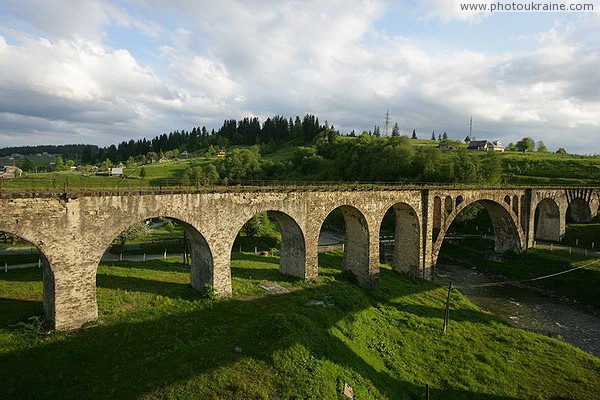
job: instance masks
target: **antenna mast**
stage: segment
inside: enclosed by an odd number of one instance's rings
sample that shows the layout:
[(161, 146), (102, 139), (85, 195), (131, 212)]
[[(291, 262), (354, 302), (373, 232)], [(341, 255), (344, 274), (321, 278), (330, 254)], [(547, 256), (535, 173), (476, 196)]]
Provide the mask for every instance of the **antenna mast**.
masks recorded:
[(470, 118), (469, 133), (469, 139), (471, 142), (472, 138), (472, 117)]
[(388, 136), (389, 126), (390, 117), (389, 116), (389, 110), (387, 110), (385, 116), (384, 132), (384, 136)]

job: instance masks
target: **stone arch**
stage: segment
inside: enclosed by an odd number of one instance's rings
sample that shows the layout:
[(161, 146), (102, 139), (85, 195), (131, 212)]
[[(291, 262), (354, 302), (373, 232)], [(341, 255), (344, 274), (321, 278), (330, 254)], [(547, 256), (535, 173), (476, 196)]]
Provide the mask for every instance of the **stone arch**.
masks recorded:
[[(342, 265), (342, 269), (351, 271), (357, 278), (360, 285), (364, 287), (372, 287), (370, 272), (370, 239), (368, 223), (364, 215), (360, 210), (353, 206), (347, 205), (341, 205), (331, 210), (326, 216), (328, 216), (333, 212), (339, 208), (342, 212), (345, 224), (345, 241)], [(326, 218), (320, 223), (322, 228)]]
[[(305, 237), (304, 233), (297, 222), (288, 214), (284, 212), (276, 210), (257, 211), (254, 215), (260, 214), (262, 212), (266, 212), (269, 218), (274, 221), (281, 232), (282, 238), (280, 252), (280, 260), (279, 271), (283, 274), (299, 277), (305, 279), (306, 277), (306, 250)], [(242, 228), (243, 224), (236, 231), (236, 236)], [(244, 222), (245, 224), (249, 219)]]
[(516, 195), (513, 196), (512, 207), (513, 211), (518, 217), (520, 209), (519, 208), (519, 197)]
[(504, 202), (508, 204), (509, 206), (511, 203), (511, 199), (510, 195), (505, 195), (504, 200)]
[(567, 210), (567, 215), (573, 222), (578, 223), (587, 223), (591, 222), (592, 218), (592, 214), (590, 206), (588, 202), (584, 198), (578, 197), (570, 200)]
[(442, 212), (441, 199), (438, 195), (434, 197), (433, 214), (433, 229), (432, 233), (434, 242), (438, 238), (442, 225)]
[(438, 239), (434, 240), (432, 252), (432, 265), (436, 264), (440, 249), (447, 231), (456, 217), (467, 207), (472, 204), (477, 203), (482, 204), (489, 216), (493, 225), (495, 242), (494, 249), (496, 253), (502, 253), (508, 250), (515, 249), (526, 249), (525, 235), (516, 216), (508, 205), (504, 204), (492, 199), (475, 199), (471, 201), (463, 202), (448, 218), (441, 231)]
[(535, 211), (535, 239), (554, 241), (559, 242), (561, 239), (561, 229), (560, 210), (558, 204), (553, 199), (547, 198), (543, 198), (537, 205)]
[(162, 215), (150, 214), (148, 215), (133, 215), (120, 223), (112, 226), (108, 229), (102, 237), (100, 245), (97, 248), (101, 250), (96, 256), (95, 262), (97, 266), (100, 262), (103, 254), (117, 236), (130, 226), (138, 222), (158, 217), (165, 217), (177, 222), (182, 228), (188, 241), (191, 261), (190, 266), (190, 284), (193, 289), (197, 290), (201, 290), (205, 284), (215, 285), (215, 281), (212, 252), (206, 239), (192, 224), (181, 219), (170, 215)]
[(455, 204), (455, 209), (459, 207), (463, 202), (464, 201), (463, 197), (459, 195), (459, 196), (456, 197)]
[(18, 233), (0, 226), (0, 231), (16, 236), (32, 245), (39, 252), (39, 256), (41, 260), (42, 274), (42, 300), (44, 315), (47, 321), (53, 326), (55, 319), (55, 292), (56, 286), (53, 265), (51, 261), (53, 257), (49, 254), (47, 255), (43, 248), (43, 241), (37, 240), (33, 237), (28, 235), (27, 233), (23, 234)]
[(393, 205), (388, 210), (393, 210), (395, 215), (395, 227), (392, 266), (395, 271), (406, 273), (413, 276), (419, 275), (421, 264), (421, 227), (417, 212), (409, 204), (400, 202)]
[(519, 214), (521, 226), (524, 232), (525, 231), (527, 230), (527, 209), (526, 196), (522, 195), (520, 199), (520, 212)]
[(453, 211), (453, 202), (451, 197), (450, 196), (446, 196), (444, 203), (444, 208), (445, 212), (449, 214), (450, 213)]

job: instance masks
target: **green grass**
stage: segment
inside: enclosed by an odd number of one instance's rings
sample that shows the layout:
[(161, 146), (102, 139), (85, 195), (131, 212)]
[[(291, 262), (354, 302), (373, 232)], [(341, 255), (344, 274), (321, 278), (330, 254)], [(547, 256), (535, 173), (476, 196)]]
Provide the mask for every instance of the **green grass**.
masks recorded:
[[(27, 317), (42, 314), (40, 271), (34, 268), (0, 276), (0, 364), (3, 368), (0, 389), (3, 398), (120, 399), (253, 399), (266, 398), (339, 399), (345, 381), (353, 387), (358, 399), (385, 398), (424, 398), (424, 385), (430, 384), (432, 398), (512, 399), (517, 398), (562, 398), (593, 399), (600, 391), (600, 361), (562, 341), (519, 330), (480, 310), (458, 293), (453, 294), (448, 334), (441, 334), (446, 289), (425, 281), (408, 279), (385, 268), (381, 271), (381, 288), (368, 292), (346, 281), (336, 266), (342, 261), (339, 253), (322, 255), (319, 282), (308, 283), (278, 274), (278, 258), (239, 254), (232, 266), (234, 297), (215, 300), (203, 298), (188, 286), (189, 275), (179, 263), (157, 260), (145, 263), (119, 262), (100, 265), (97, 277), (100, 320), (76, 332), (47, 334), (40, 333), (38, 320)], [(258, 283), (272, 281), (289, 288), (290, 293), (276, 294), (259, 289)], [(327, 306), (306, 306), (307, 300), (323, 300)]]
[(484, 255), (492, 251), (493, 247), (493, 240), (478, 238), (466, 238), (460, 246), (444, 245), (440, 254), (440, 261), (465, 263), (482, 271), (500, 274), (511, 280), (526, 280), (552, 274), (581, 266), (584, 267), (578, 270), (547, 279), (535, 281), (528, 284), (553, 294), (573, 300), (594, 310), (600, 312), (600, 262), (592, 264), (595, 259), (576, 254), (569, 255), (566, 251), (553, 251), (542, 249), (531, 249), (521, 254), (514, 255), (510, 262), (502, 263), (484, 260)]
[(600, 244), (600, 223), (593, 223), (591, 224), (568, 224), (566, 228), (566, 233), (564, 237), (561, 241), (562, 244), (583, 247), (591, 249), (593, 244), (595, 250), (599, 250)]

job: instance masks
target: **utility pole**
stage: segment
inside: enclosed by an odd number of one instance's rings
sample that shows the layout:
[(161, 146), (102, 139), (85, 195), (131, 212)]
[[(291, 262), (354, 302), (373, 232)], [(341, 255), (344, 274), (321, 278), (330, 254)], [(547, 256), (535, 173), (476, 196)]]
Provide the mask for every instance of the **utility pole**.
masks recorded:
[(472, 116), (470, 117), (469, 134), (469, 141), (473, 140), (472, 139)]
[(389, 114), (389, 110), (387, 110), (385, 116), (384, 132), (384, 136), (388, 136), (389, 130), (389, 125), (390, 119)]

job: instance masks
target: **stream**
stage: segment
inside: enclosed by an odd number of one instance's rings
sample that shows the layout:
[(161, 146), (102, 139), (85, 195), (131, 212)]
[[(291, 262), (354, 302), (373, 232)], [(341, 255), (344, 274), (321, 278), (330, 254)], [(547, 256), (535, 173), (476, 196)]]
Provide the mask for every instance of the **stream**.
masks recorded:
[(595, 356), (600, 358), (600, 317), (584, 311), (576, 309), (572, 306), (555, 298), (550, 297), (535, 289), (525, 286), (508, 285), (481, 287), (475, 287), (485, 283), (506, 281), (500, 276), (482, 273), (474, 269), (455, 265), (438, 265), (434, 277), (437, 283), (450, 283), (474, 303), (483, 309), (501, 318), (516, 327), (536, 332), (550, 337), (561, 337), (567, 342)]

